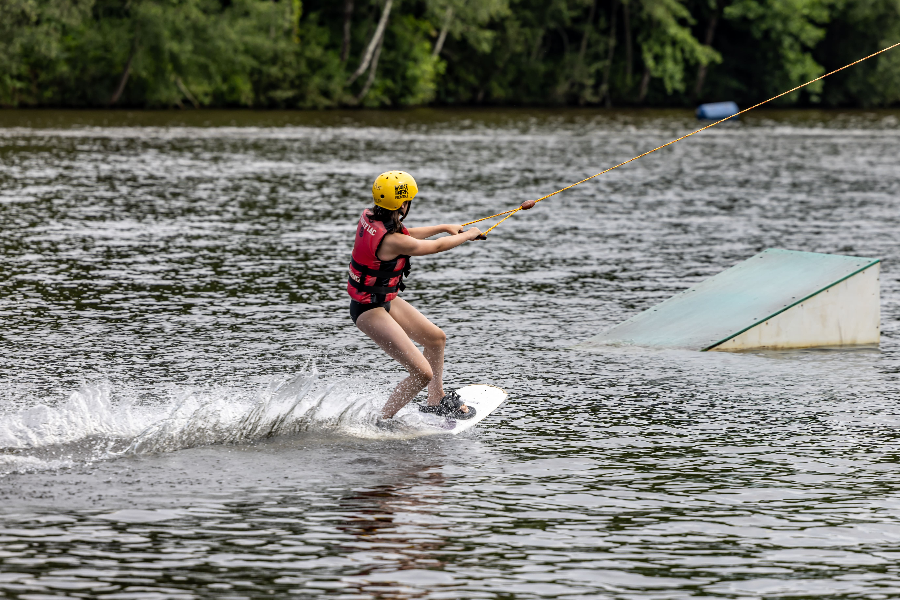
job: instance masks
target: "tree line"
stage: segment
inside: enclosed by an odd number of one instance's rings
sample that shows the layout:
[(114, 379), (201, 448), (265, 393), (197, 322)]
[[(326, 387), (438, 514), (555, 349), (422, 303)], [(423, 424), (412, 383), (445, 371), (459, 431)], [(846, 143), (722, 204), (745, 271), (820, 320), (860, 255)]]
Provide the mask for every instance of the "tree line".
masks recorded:
[[(743, 105), (769, 97), (900, 40), (900, 0), (0, 0), (0, 107), (252, 107), (267, 108), (396, 107), (422, 105), (686, 106), (705, 101), (734, 100)], [(782, 105), (876, 107), (900, 104), (900, 48), (783, 98)]]

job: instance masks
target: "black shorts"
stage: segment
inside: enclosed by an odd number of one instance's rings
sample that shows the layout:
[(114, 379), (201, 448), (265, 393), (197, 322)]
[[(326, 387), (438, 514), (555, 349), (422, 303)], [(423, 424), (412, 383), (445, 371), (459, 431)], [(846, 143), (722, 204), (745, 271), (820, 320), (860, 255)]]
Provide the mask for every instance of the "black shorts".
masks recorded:
[(383, 303), (368, 303), (364, 304), (351, 299), (350, 306), (350, 315), (355, 325), (359, 316), (365, 312), (382, 306), (387, 312), (390, 312), (390, 301)]

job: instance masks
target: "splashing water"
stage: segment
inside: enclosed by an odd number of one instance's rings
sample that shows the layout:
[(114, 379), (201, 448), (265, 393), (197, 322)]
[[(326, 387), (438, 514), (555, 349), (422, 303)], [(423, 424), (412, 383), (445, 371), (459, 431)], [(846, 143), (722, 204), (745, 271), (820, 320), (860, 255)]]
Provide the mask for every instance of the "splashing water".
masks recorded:
[(124, 404), (114, 408), (110, 399), (110, 389), (104, 385), (86, 385), (71, 395), (66, 402), (57, 408), (41, 405), (30, 408), (19, 413), (5, 416), (0, 420), (0, 449), (7, 451), (15, 449), (31, 449), (70, 444), (97, 436), (111, 439), (133, 437), (146, 427), (152, 415), (142, 415), (135, 411), (132, 405)]
[(422, 434), (417, 413), (408, 407), (396, 418), (399, 424), (387, 432), (375, 426), (378, 404), (373, 393), (354, 391), (360, 388), (345, 382), (322, 382), (314, 369), (284, 381), (274, 381), (252, 395), (232, 390), (191, 390), (175, 402), (158, 406), (142, 406), (126, 401), (114, 402), (109, 384), (86, 384), (76, 391), (59, 407), (38, 406), (0, 418), (0, 474), (67, 467), (82, 463), (124, 456), (175, 451), (199, 446), (248, 443), (264, 439), (316, 431), (366, 438), (404, 438)]

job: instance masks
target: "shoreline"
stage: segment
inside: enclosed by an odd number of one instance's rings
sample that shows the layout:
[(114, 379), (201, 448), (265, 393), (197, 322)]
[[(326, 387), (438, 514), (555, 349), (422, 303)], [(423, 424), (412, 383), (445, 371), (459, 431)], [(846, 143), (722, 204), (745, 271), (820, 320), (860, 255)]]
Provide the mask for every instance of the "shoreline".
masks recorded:
[[(479, 125), (505, 125), (550, 122), (575, 124), (606, 121), (637, 125), (644, 121), (666, 119), (686, 123), (706, 123), (695, 118), (693, 108), (518, 107), (424, 107), (400, 109), (348, 109), (302, 110), (210, 108), (196, 109), (16, 108), (0, 109), (0, 129), (22, 128), (41, 129), (84, 127), (287, 127), (295, 126), (332, 127), (340, 126), (387, 127), (442, 125), (457, 125), (463, 128)], [(900, 108), (775, 108), (762, 107), (740, 117), (740, 124), (754, 126), (780, 124), (819, 126), (825, 121), (870, 126), (900, 126)]]

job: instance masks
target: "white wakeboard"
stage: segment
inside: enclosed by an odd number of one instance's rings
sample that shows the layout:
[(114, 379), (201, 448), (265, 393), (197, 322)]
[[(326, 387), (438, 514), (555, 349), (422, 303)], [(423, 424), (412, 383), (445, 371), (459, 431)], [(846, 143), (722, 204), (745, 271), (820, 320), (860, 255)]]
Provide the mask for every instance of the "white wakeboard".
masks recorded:
[(430, 413), (421, 413), (414, 407), (418, 414), (421, 424), (415, 424), (430, 434), (445, 434), (456, 435), (471, 428), (483, 420), (499, 407), (507, 397), (507, 393), (501, 388), (488, 385), (470, 385), (455, 390), (462, 401), (469, 407), (475, 409), (475, 416), (466, 420), (455, 419), (448, 416), (441, 416)]

